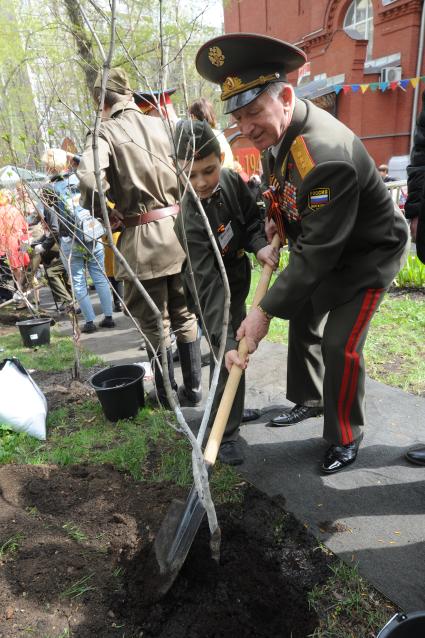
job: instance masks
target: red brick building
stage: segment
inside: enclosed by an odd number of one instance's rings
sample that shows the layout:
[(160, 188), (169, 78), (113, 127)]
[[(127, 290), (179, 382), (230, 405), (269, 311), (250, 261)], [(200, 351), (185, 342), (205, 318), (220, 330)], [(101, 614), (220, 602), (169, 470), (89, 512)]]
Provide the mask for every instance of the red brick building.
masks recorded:
[[(229, 0), (224, 9), (226, 33), (243, 31), (265, 34), (294, 43), (306, 52), (309, 62), (300, 74), (293, 74), (288, 78), (297, 88), (297, 95), (310, 99), (331, 112), (350, 127), (362, 140), (377, 163), (387, 162), (391, 156), (409, 154), (415, 89), (409, 81), (403, 91), (397, 80), (409, 79), (425, 75), (423, 56), (420, 45), (421, 19), (423, 8), (423, 0)], [(389, 83), (386, 91), (381, 90), (385, 85), (375, 83), (397, 81), (393, 90)], [(422, 80), (416, 92), (418, 104), (424, 85)], [(418, 67), (418, 57), (422, 58)]]

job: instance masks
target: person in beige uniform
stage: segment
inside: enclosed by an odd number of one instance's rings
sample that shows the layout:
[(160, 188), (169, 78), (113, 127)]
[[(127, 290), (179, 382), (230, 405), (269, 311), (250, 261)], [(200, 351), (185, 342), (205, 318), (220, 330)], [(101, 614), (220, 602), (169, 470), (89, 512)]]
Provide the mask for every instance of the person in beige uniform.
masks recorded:
[[(292, 239), (288, 266), (275, 281), (257, 308), (252, 308), (236, 334), (239, 339), (245, 336), (250, 353), (267, 334), (272, 316), (289, 320), (287, 398), (296, 403), (292, 410), (272, 420), (269, 426), (278, 427), (290, 425), (324, 410), (324, 438), (329, 445), (320, 469), (326, 474), (338, 472), (356, 460), (365, 421), (364, 391), (365, 377), (363, 350), (371, 320), (385, 292), (402, 265), (408, 248), (408, 227), (400, 211), (396, 207), (369, 154), (354, 133), (328, 113), (308, 101), (297, 99), (285, 76), (306, 62), (305, 53), (291, 44), (266, 36), (240, 33), (220, 36), (204, 44), (197, 54), (196, 67), (203, 77), (221, 85), (226, 114), (231, 112), (241, 130), (263, 154), (275, 225), (269, 223), (269, 232), (278, 230)], [(233, 363), (244, 367), (235, 350), (226, 353), (228, 369)]]
[[(180, 274), (185, 255), (174, 234), (174, 220), (179, 211), (177, 180), (171, 157), (171, 140), (163, 120), (145, 116), (133, 101), (131, 89), (125, 69), (110, 69), (98, 142), (102, 186), (111, 208), (111, 224), (114, 229), (121, 227), (122, 231), (118, 241), (118, 247), (162, 314), (167, 351), (167, 364), (172, 387), (177, 391), (174, 375), (170, 336), (170, 325), (176, 335), (184, 383), (184, 387), (178, 390), (181, 405), (198, 405), (201, 400), (201, 365), (200, 342), (196, 317), (187, 308)], [(116, 278), (124, 281), (124, 300), (130, 312), (136, 319), (155, 352), (159, 350), (159, 333), (153, 313), (121, 264), (117, 263)], [(91, 134), (89, 133), (78, 171), (82, 205), (99, 213), (100, 207), (95, 177)], [(155, 365), (155, 380), (158, 396), (162, 405), (167, 406), (163, 378)], [(96, 102), (100, 99), (101, 74), (99, 73), (94, 86), (93, 94)], [(148, 345), (148, 353), (152, 360), (153, 354)]]

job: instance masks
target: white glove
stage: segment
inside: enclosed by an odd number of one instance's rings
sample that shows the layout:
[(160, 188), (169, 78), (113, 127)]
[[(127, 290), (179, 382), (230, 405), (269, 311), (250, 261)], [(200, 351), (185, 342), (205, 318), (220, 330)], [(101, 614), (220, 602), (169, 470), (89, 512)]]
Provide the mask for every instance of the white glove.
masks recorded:
[(41, 254), (45, 252), (45, 250), (42, 244), (37, 244), (34, 248), (34, 253), (37, 254)]

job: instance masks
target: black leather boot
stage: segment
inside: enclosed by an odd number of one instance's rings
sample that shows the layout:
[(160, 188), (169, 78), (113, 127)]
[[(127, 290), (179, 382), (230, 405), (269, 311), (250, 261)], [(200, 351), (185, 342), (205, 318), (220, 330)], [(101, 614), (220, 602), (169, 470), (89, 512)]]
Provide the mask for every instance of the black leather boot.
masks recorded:
[[(156, 395), (161, 406), (167, 409), (171, 409), (166, 395), (163, 377), (159, 367), (154, 358), (150, 356), (151, 365), (154, 369), (154, 380), (156, 391), (155, 393), (155, 388), (152, 393), (149, 393), (149, 400), (154, 403), (156, 402)], [(176, 394), (178, 389), (174, 376), (174, 369), (172, 352), (172, 348), (170, 346), (167, 350), (167, 359), (168, 371), (172, 389)], [(161, 356), (159, 353), (158, 356), (159, 361), (161, 364)]]
[(178, 389), (178, 394), (181, 406), (197, 406), (201, 403), (202, 395), (202, 384), (201, 361), (200, 339), (199, 338), (194, 341), (189, 343), (185, 343), (177, 341), (179, 355), (184, 385)]

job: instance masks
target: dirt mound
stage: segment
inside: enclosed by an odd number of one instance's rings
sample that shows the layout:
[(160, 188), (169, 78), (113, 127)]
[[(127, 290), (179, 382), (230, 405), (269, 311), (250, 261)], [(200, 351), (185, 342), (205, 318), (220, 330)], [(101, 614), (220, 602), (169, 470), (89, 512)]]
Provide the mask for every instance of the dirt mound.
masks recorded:
[(325, 577), (327, 558), (319, 551), (314, 551), (314, 542), (301, 526), (276, 503), (249, 486), (241, 485), (238, 504), (218, 507), (218, 515), (222, 531), (222, 552), (219, 566), (210, 559), (207, 527), (202, 527), (179, 577), (167, 595), (153, 606), (144, 607), (144, 583), (149, 580), (143, 570), (153, 539), (171, 499), (185, 496), (186, 492), (169, 485), (150, 486), (137, 482), (110, 467), (2, 466), (0, 472), (0, 638), (17, 638), (27, 634), (56, 638), (68, 631), (71, 638), (115, 637), (231, 638), (303, 638), (314, 630), (317, 620), (307, 605), (307, 592)]

